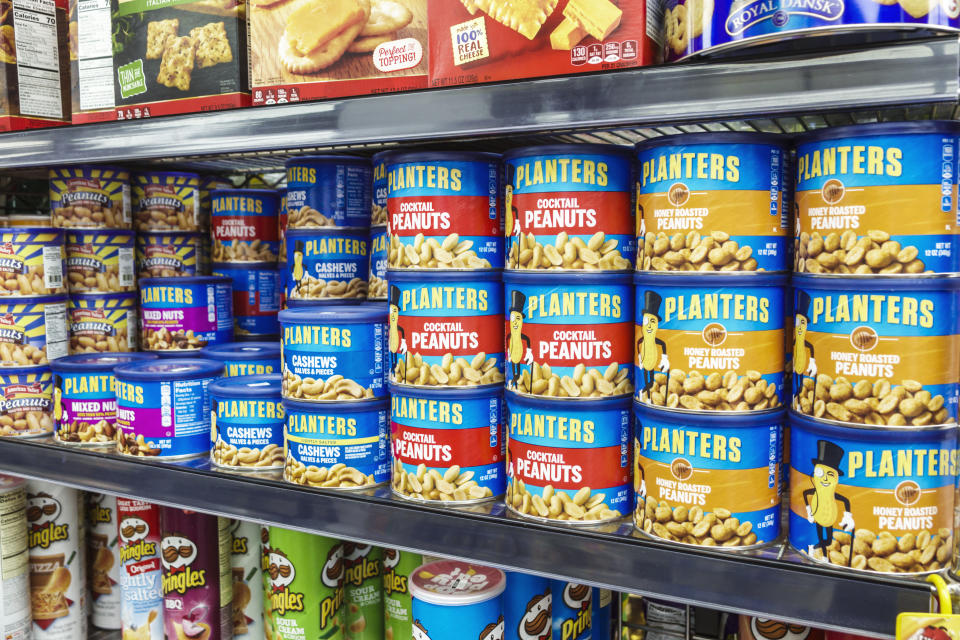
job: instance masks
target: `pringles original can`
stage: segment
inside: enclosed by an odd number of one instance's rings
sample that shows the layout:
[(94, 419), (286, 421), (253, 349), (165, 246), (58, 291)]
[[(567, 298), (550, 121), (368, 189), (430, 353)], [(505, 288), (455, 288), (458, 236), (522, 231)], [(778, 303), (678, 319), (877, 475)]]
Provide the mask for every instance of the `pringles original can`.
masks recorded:
[(164, 636), (162, 578), (160, 548), (162, 533), (160, 521), (160, 507), (141, 500), (117, 497), (117, 512), (120, 554), (121, 623), (123, 632), (128, 638), (145, 639), (158, 639)]
[(409, 585), (413, 601), (413, 639), (428, 638), (432, 640), (462, 640), (466, 639), (491, 640), (504, 638), (504, 620), (502, 604), (502, 595), (506, 587), (506, 575), (498, 569), (482, 566), (459, 560), (440, 560), (419, 566), (412, 574)]
[(616, 145), (572, 144), (513, 149), (504, 155), (505, 175), (505, 208), (508, 269), (551, 270), (631, 270), (637, 253), (633, 213), (631, 209), (632, 183), (632, 164), (629, 150)]
[(233, 635), (232, 592), (233, 581), (230, 561), (233, 542), (228, 519), (171, 507), (163, 507), (161, 514), (163, 537), (160, 543), (162, 575), (165, 638), (180, 639), (229, 640)]
[(557, 640), (591, 640), (593, 609), (592, 588), (588, 585), (558, 580), (552, 580), (553, 637)]
[(741, 272), (788, 270), (788, 234), (791, 213), (787, 205), (789, 184), (786, 167), (789, 153), (786, 141), (777, 135), (737, 132), (669, 135), (637, 144), (637, 230), (640, 258), (637, 269), (656, 271)]
[[(954, 122), (918, 122), (910, 123), (886, 123), (825, 129), (802, 136), (797, 142), (796, 179), (797, 239), (795, 271), (852, 275), (943, 273), (960, 272), (960, 239), (957, 215), (958, 135), (960, 127)], [(910, 203), (911, 216), (900, 215), (905, 202)]]
[(501, 176), (500, 155), (485, 153), (449, 152), (414, 152), (410, 153), (391, 153), (387, 159), (387, 196), (389, 245), (388, 260), (390, 269), (500, 269), (504, 265), (503, 242), (504, 227), (500, 211)]
[(277, 219), (280, 197), (277, 191), (264, 189), (218, 189), (210, 192), (212, 227), (212, 261), (225, 263), (276, 262), (279, 254), (279, 242), (277, 226)]
[(507, 583), (503, 598), (503, 604), (505, 624), (505, 640), (550, 640), (552, 636), (552, 600), (551, 579), (524, 573), (506, 572)]
[(344, 627), (346, 640), (384, 640), (384, 613), (382, 571), (382, 548), (371, 545), (344, 541), (343, 548), (345, 571), (345, 604)]
[(290, 159), (286, 162), (287, 190), (287, 229), (322, 227), (370, 227), (372, 176), (371, 161), (362, 157), (328, 155), (324, 156), (303, 156)]
[(87, 550), (90, 600), (91, 600), (91, 622), (95, 627), (112, 630), (121, 628), (120, 547), (119, 549), (117, 497), (96, 493), (87, 493), (86, 508), (87, 528)]
[(423, 558), (420, 554), (391, 548), (383, 548), (384, 631), (386, 639), (391, 637), (395, 640), (413, 640), (413, 624), (412, 601), (409, 589), (409, 582), (413, 571), (423, 563)]
[(263, 588), (261, 525), (255, 522), (236, 520), (230, 520), (230, 531), (232, 536), (231, 569), (233, 585), (232, 592), (233, 637), (259, 640), (264, 637), (265, 632), (263, 619), (264, 599), (268, 597)]

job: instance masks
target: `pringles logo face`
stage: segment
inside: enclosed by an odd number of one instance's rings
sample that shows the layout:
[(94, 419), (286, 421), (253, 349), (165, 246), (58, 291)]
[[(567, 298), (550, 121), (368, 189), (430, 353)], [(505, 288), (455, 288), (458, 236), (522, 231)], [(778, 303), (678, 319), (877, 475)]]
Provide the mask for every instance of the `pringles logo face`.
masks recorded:
[(89, 522), (96, 524), (108, 524), (113, 521), (113, 514), (112, 509), (102, 506), (101, 502), (103, 498), (102, 494), (92, 500), (88, 506), (87, 514)]
[(325, 628), (337, 617), (344, 598), (343, 582), (345, 573), (344, 553), (343, 544), (337, 544), (329, 552), (326, 561), (321, 569), (321, 581), (327, 587), (333, 590), (333, 595), (325, 597), (321, 602), (321, 629)]
[(157, 552), (156, 542), (144, 540), (151, 533), (147, 522), (139, 518), (129, 517), (121, 521), (119, 527), (120, 539), (122, 543), (120, 550), (121, 562), (126, 562), (131, 560), (138, 561), (144, 558), (156, 556)]
[(270, 579), (270, 601), (271, 611), (280, 615), (285, 615), (288, 611), (299, 612), (304, 611), (304, 594), (292, 591), (290, 587), (296, 578), (296, 569), (283, 551), (278, 549), (271, 549), (265, 571)]
[(58, 524), (57, 520), (62, 512), (61, 503), (48, 494), (42, 492), (37, 494), (28, 494), (26, 513), (28, 525), (28, 543), (30, 548), (47, 549), (52, 543), (69, 540), (69, 525), (65, 523)]
[(196, 570), (191, 566), (197, 557), (197, 548), (195, 543), (187, 537), (175, 535), (163, 537), (160, 544), (161, 552), (161, 564), (163, 569), (162, 588), (164, 593), (175, 593), (183, 594), (192, 589), (206, 586), (206, 569)]
[(572, 640), (579, 637), (592, 626), (592, 589), (587, 585), (568, 583), (563, 590), (562, 598), (564, 606), (576, 613), (572, 617), (563, 619), (561, 626), (561, 640)]
[(345, 579), (347, 583), (359, 587), (365, 580), (381, 576), (381, 563), (379, 559), (370, 559), (369, 556), (372, 546), (348, 542), (344, 542)]
[(389, 597), (394, 594), (408, 594), (408, 576), (396, 573), (396, 567), (399, 562), (401, 552), (395, 549), (384, 548), (383, 553), (383, 586), (385, 595)]

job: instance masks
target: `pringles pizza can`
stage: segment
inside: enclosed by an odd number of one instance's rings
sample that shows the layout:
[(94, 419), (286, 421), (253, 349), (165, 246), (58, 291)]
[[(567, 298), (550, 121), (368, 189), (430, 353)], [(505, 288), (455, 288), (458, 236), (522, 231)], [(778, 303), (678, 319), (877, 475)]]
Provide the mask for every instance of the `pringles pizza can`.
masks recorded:
[(228, 519), (171, 507), (163, 507), (161, 515), (163, 537), (160, 543), (164, 613), (165, 637), (181, 639), (202, 638), (209, 640), (229, 640), (233, 633), (231, 555), (233, 541)]
[(117, 501), (117, 513), (120, 555), (121, 625), (125, 636), (136, 638), (162, 638), (164, 633), (162, 576), (160, 554), (161, 531), (159, 506), (140, 500), (119, 497)]
[(507, 580), (505, 574), (501, 570), (459, 560), (441, 560), (420, 566), (413, 572), (409, 584), (413, 602), (413, 637), (434, 640), (495, 640), (504, 638), (505, 633), (502, 600)]
[(233, 589), (232, 609), (233, 623), (233, 637), (254, 640), (259, 640), (265, 637), (263, 614), (265, 593), (263, 586), (261, 524), (254, 522), (231, 519), (229, 524), (232, 537), (231, 566)]
[(98, 493), (87, 493), (86, 505), (88, 570), (89, 574), (89, 594), (91, 602), (91, 624), (102, 629), (121, 629), (121, 601), (119, 545), (116, 497)]

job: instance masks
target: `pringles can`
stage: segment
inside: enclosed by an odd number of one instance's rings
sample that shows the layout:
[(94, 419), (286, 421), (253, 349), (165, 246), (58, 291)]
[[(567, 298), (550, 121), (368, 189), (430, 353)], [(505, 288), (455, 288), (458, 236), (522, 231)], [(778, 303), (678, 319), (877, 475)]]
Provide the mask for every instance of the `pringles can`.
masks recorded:
[(384, 640), (384, 613), (382, 571), (382, 548), (370, 545), (346, 541), (342, 544), (344, 548), (345, 578), (345, 640)]
[(231, 568), (233, 587), (232, 613), (233, 619), (233, 637), (259, 640), (265, 637), (263, 617), (264, 600), (267, 595), (263, 588), (262, 550), (261, 527), (259, 523), (232, 519), (229, 524), (232, 537)]
[(383, 548), (383, 581), (385, 638), (391, 637), (395, 640), (413, 640), (413, 623), (412, 600), (409, 588), (409, 582), (414, 570), (423, 563), (423, 555), (391, 548)]
[(502, 596), (506, 586), (506, 576), (501, 570), (458, 560), (441, 560), (422, 565), (413, 572), (409, 584), (413, 602), (413, 635), (414, 639), (427, 638), (434, 640), (461, 640), (466, 639), (491, 640), (504, 637), (505, 627), (502, 604)]
[(117, 513), (120, 551), (121, 623), (123, 631), (128, 637), (158, 639), (164, 636), (163, 607), (164, 599), (162, 585), (160, 546), (162, 534), (160, 522), (160, 507), (141, 500), (119, 497), (117, 501)]
[(116, 630), (121, 628), (121, 600), (117, 498), (109, 495), (97, 493), (87, 493), (86, 509), (87, 527), (87, 547), (89, 586), (91, 605), (91, 622), (96, 628)]

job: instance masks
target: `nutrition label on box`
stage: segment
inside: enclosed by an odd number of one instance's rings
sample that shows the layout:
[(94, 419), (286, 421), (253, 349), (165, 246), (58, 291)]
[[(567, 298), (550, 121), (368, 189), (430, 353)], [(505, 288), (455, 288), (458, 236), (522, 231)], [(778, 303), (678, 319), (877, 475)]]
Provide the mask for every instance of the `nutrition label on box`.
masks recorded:
[(78, 35), (78, 59), (80, 105), (82, 110), (110, 108), (115, 106), (113, 75), (112, 40), (110, 0), (78, 0), (77, 5)]
[(13, 9), (20, 108), (23, 115), (59, 118), (63, 116), (59, 68), (59, 58), (55, 6), (53, 0), (15, 0)]
[(46, 338), (47, 359), (51, 360), (68, 355), (68, 341), (66, 304), (62, 303), (51, 304), (47, 303), (44, 308), (44, 315)]

